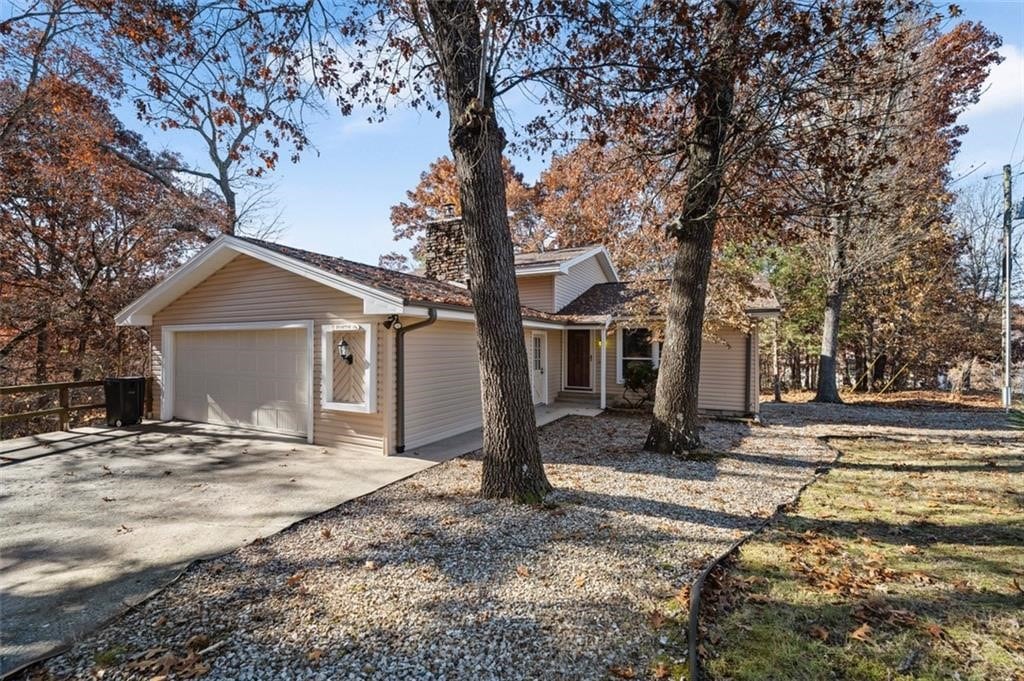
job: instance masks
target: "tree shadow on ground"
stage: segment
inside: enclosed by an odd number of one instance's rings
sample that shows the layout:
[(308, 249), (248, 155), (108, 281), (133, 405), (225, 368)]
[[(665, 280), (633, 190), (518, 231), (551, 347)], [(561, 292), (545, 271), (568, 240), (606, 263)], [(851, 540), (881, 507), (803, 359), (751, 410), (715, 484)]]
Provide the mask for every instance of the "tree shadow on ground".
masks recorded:
[(1003, 410), (982, 408), (969, 410), (922, 410), (894, 407), (888, 404), (876, 406), (860, 403), (842, 404), (761, 402), (761, 413), (763, 421), (770, 426), (778, 426), (794, 428), (821, 425), (863, 427), (865, 435), (870, 435), (873, 429), (904, 429), (908, 431), (938, 431), (991, 430), (1001, 432), (993, 435), (1016, 437), (1010, 433), (1012, 429), (1006, 414)]
[[(641, 489), (618, 492), (560, 488), (546, 507), (523, 507), (478, 498), (479, 456), (448, 463), (444, 478), (439, 468), (308, 519), (291, 529), (189, 570), (179, 583), (105, 631), (89, 637), (67, 659), (87, 660), (108, 641), (124, 636), (142, 647), (180, 643), (201, 629), (213, 637), (241, 636), (239, 644), (264, 650), (260, 657), (296, 663), (286, 650), (293, 644), (300, 659), (310, 644), (351, 654), (361, 664), (369, 653), (366, 639), (344, 639), (343, 632), (359, 629), (374, 641), (372, 663), (379, 670), (382, 653), (400, 674), (421, 668), (423, 653), (408, 642), (408, 630), (444, 644), (438, 660), (465, 646), (467, 630), (483, 641), (499, 641), (498, 648), (481, 653), (497, 665), (495, 678), (557, 678), (556, 667), (568, 678), (606, 677), (610, 664), (643, 665), (658, 644), (656, 633), (650, 629), (651, 598), (669, 598), (703, 566), (704, 554), (720, 551), (759, 521), (760, 517), (682, 503), (683, 496), (650, 496)], [(720, 461), (682, 462), (658, 456), (642, 465), (632, 451), (611, 445), (607, 451), (592, 439), (548, 447), (548, 462), (569, 470), (580, 463), (597, 476), (626, 474), (633, 483), (647, 475), (700, 483), (714, 481)], [(565, 564), (586, 565), (588, 570), (611, 571), (600, 589), (563, 572)], [(307, 643), (281, 642), (281, 631), (305, 631), (308, 619), (331, 622)], [(174, 611), (174, 630), (147, 632), (159, 612)], [(732, 463), (779, 466), (779, 460), (753, 455)], [(762, 483), (796, 488), (795, 477), (776, 478), (759, 476)], [(385, 621), (389, 603), (401, 603), (401, 621)], [(297, 668), (323, 668), (307, 659)], [(517, 586), (519, 580), (530, 581), (526, 592)]]

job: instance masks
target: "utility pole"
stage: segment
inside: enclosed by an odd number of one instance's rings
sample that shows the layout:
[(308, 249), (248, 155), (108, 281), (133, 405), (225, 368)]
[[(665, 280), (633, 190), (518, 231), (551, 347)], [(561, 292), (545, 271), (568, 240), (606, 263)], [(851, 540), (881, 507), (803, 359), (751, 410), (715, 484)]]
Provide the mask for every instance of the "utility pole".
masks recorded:
[(1008, 164), (1003, 166), (1003, 188), (1004, 210), (1003, 220), (1004, 274), (1004, 317), (1003, 321), (1004, 361), (1003, 405), (1007, 411), (1012, 407), (1012, 345), (1011, 322), (1012, 307), (1011, 303), (1012, 265), (1012, 241), (1011, 237), (1012, 229), (1012, 166)]

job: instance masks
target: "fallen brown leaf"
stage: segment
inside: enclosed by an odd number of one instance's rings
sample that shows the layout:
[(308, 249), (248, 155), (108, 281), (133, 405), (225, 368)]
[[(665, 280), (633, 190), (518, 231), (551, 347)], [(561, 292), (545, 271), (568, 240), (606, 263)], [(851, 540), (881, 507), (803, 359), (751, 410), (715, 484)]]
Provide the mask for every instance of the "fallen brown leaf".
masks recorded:
[(657, 610), (653, 610), (648, 617), (648, 622), (651, 627), (656, 630), (662, 628), (665, 624), (667, 620), (664, 614)]
[(529, 568), (523, 564), (519, 564), (516, 568), (516, 572), (519, 576), (524, 577), (529, 576), (530, 572)]
[(864, 642), (870, 641), (873, 630), (871, 626), (866, 622), (864, 622), (849, 634), (850, 638)]
[(651, 673), (655, 679), (666, 679), (670, 678), (671, 671), (667, 665), (663, 662), (659, 662), (652, 668)]

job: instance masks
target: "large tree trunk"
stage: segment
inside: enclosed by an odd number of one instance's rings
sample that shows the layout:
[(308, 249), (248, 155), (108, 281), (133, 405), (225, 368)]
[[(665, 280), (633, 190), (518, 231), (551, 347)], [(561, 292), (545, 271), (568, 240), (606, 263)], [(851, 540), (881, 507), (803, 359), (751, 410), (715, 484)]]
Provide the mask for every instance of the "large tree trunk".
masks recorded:
[(818, 363), (816, 396), (813, 401), (831, 403), (842, 403), (836, 381), (836, 363), (842, 306), (846, 291), (845, 273), (846, 269), (846, 257), (844, 239), (848, 217), (843, 216), (831, 219), (828, 272), (826, 279), (826, 301), (823, 319), (821, 350)]
[(830, 287), (826, 300), (823, 323), (821, 353), (819, 357), (817, 387), (815, 402), (841, 403), (836, 380), (836, 358), (841, 310), (843, 298), (841, 287), (837, 285), (834, 289)]
[(483, 469), (481, 490), (482, 496), (532, 502), (540, 501), (551, 488), (546, 478), (540, 456), (514, 264), (513, 245), (507, 218), (505, 183), (501, 160), (505, 137), (494, 116), (491, 82), (485, 82), (482, 102), (478, 95), (482, 49), (480, 20), (474, 0), (431, 0), (427, 3), (432, 29), (431, 42), (434, 46), (445, 86), (450, 118), (450, 143), (458, 177), (466, 244), (467, 267), (476, 318), (483, 405)]
[(696, 125), (688, 144), (687, 188), (681, 213), (667, 229), (678, 244), (671, 275), (669, 300), (653, 418), (644, 449), (665, 453), (683, 454), (700, 446), (697, 410), (702, 331), (705, 313), (707, 288), (723, 173), (722, 156), (732, 112), (735, 82), (734, 61), (741, 24), (737, 0), (717, 0), (718, 14), (709, 47), (707, 63), (699, 74), (695, 104), (697, 115)]

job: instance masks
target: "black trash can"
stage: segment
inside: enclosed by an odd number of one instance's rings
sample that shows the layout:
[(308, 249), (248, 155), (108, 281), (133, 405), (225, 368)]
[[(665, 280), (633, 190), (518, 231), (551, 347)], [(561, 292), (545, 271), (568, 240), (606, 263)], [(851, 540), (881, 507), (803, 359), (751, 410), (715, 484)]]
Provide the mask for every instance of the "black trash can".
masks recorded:
[(117, 427), (138, 424), (141, 420), (145, 405), (145, 377), (120, 377), (116, 378), (105, 378), (104, 387), (106, 407), (106, 421), (108, 426)]

